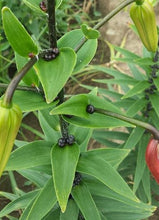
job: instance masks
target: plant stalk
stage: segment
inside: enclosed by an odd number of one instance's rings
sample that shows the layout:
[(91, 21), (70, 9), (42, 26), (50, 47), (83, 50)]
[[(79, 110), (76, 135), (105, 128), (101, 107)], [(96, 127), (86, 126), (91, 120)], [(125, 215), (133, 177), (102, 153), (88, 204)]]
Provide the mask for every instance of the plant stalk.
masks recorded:
[(112, 112), (105, 110), (97, 108), (95, 108), (95, 112), (103, 114), (109, 116), (116, 118), (129, 123), (133, 125), (141, 127), (147, 130), (151, 133), (152, 133), (152, 134), (156, 140), (159, 140), (159, 131), (153, 126), (145, 122), (140, 121), (136, 119), (131, 118), (123, 115), (121, 115), (117, 113)]
[(11, 104), (13, 95), (16, 88), (21, 80), (25, 75), (32, 67), (36, 62), (37, 62), (38, 58), (39, 57), (35, 56), (29, 60), (28, 63), (26, 63), (24, 67), (20, 70), (12, 80), (8, 86), (6, 91), (4, 95), (3, 101), (3, 105), (7, 107), (9, 107)]
[[(134, 0), (126, 0), (122, 2), (119, 5), (107, 15), (98, 23), (92, 28), (96, 30), (97, 30), (106, 23), (119, 12), (124, 8), (130, 4), (136, 1)], [(84, 44), (88, 39), (85, 37), (83, 37), (79, 43), (74, 50), (75, 50), (76, 53)]]
[(56, 30), (56, 26), (55, 13), (55, 0), (50, 0), (46, 1), (48, 2), (48, 23), (49, 33), (50, 47), (52, 48), (56, 48), (57, 46)]
[[(41, 93), (43, 93), (43, 91), (42, 90), (38, 88), (38, 91), (36, 87), (22, 86), (18, 86), (17, 85), (16, 90), (27, 91), (37, 92), (37, 91)], [(0, 88), (7, 88), (8, 86), (8, 84), (4, 83), (0, 83)]]

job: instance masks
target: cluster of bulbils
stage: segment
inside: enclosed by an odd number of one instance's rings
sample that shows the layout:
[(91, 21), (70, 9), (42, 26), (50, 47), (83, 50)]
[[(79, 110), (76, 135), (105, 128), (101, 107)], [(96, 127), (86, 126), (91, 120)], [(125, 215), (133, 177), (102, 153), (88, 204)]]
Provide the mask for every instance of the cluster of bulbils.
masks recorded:
[[(59, 138), (58, 143), (59, 146), (62, 147), (63, 147), (68, 144), (69, 145), (71, 145), (75, 143), (75, 137), (71, 134), (69, 135), (66, 136), (68, 137), (63, 137)], [(87, 104), (86, 111), (87, 113), (92, 114), (93, 114), (95, 110), (94, 106), (89, 104), (88, 106)], [(67, 115), (67, 117), (73, 117), (71, 115)]]
[(63, 137), (59, 138), (58, 143), (59, 146), (62, 147), (66, 146), (67, 144), (70, 145), (74, 144), (75, 142), (75, 137), (72, 135), (68, 135), (67, 137)]
[(42, 58), (46, 61), (50, 61), (56, 58), (59, 54), (59, 49), (57, 48), (51, 48), (44, 50), (41, 55)]

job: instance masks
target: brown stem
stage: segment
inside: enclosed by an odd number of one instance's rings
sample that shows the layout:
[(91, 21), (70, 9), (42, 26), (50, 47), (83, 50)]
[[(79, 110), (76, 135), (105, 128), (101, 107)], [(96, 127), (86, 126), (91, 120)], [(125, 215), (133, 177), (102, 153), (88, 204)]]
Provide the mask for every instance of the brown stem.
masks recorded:
[(56, 48), (57, 46), (56, 30), (56, 26), (55, 13), (55, 0), (48, 0), (48, 23), (49, 33), (50, 47), (52, 48)]
[(127, 117), (128, 116), (121, 115), (117, 113), (112, 112), (105, 110), (97, 108), (95, 108), (95, 112), (100, 113), (105, 115), (110, 116), (114, 118), (116, 118), (129, 123), (134, 125), (137, 126), (141, 127), (147, 130), (151, 133), (152, 133), (152, 134), (156, 140), (159, 140), (159, 131), (153, 126), (145, 122), (139, 121), (139, 120)]
[(10, 106), (14, 92), (19, 83), (24, 76), (32, 67), (37, 61), (38, 60), (37, 56), (35, 56), (29, 60), (28, 63), (26, 63), (24, 67), (20, 70), (12, 80), (8, 86), (8, 87), (4, 95), (3, 104), (3, 105), (7, 107), (8, 106)]

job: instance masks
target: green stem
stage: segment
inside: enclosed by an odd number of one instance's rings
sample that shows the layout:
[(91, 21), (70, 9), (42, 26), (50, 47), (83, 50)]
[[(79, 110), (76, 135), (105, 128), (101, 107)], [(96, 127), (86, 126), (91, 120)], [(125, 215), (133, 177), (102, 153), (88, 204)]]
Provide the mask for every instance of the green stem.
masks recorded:
[[(68, 126), (69, 124), (63, 119), (62, 115), (59, 115), (60, 122), (60, 126), (62, 137), (67, 138), (68, 136)], [(58, 95), (59, 102), (58, 105), (62, 104), (64, 101), (64, 88), (63, 88)]]
[(107, 22), (119, 12), (127, 6), (132, 3), (136, 1), (134, 0), (126, 0), (122, 2), (118, 5), (118, 6), (107, 15), (97, 24), (94, 26), (94, 29), (98, 29), (102, 26)]
[(42, 133), (35, 129), (30, 126), (23, 123), (22, 122), (21, 127), (23, 127), (23, 128), (28, 130), (42, 139), (45, 139), (45, 137)]
[[(36, 87), (22, 86), (18, 86), (17, 85), (16, 90), (27, 91), (37, 92), (37, 91), (41, 93), (43, 93), (43, 91), (42, 90), (38, 88), (38, 91)], [(7, 88), (8, 86), (8, 84), (2, 83), (0, 83), (0, 88)]]
[(12, 98), (15, 90), (21, 80), (27, 72), (31, 69), (33, 65), (37, 62), (38, 58), (36, 56), (34, 57), (27, 62), (29, 63), (26, 63), (24, 67), (20, 70), (12, 80), (8, 86), (6, 92), (5, 91), (3, 102), (4, 106), (9, 107), (11, 104)]
[[(122, 2), (119, 5), (107, 15), (98, 23), (97, 23), (93, 28), (97, 30), (106, 23), (119, 12), (124, 8), (130, 4), (136, 1), (134, 0), (126, 0)], [(88, 39), (85, 37), (83, 37), (77, 46), (76, 45), (75, 52), (76, 52), (81, 48)]]
[(21, 195), (22, 191), (19, 189), (15, 179), (14, 174), (12, 171), (8, 171), (9, 176), (11, 184), (12, 190), (15, 195)]
[(117, 113), (112, 112), (105, 110), (97, 108), (95, 108), (95, 112), (100, 113), (105, 115), (110, 116), (114, 118), (116, 118), (129, 123), (134, 125), (137, 126), (141, 127), (147, 130), (151, 133), (152, 133), (152, 134), (156, 140), (159, 140), (159, 131), (153, 126), (145, 122), (139, 121), (139, 120), (127, 117), (128, 116), (121, 115)]

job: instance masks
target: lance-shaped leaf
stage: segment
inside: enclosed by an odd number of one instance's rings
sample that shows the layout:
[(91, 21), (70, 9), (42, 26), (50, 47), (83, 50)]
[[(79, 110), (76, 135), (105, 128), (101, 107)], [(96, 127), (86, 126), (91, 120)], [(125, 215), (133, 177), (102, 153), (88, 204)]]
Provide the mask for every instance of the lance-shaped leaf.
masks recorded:
[(100, 108), (111, 111), (119, 113), (122, 113), (120, 109), (110, 102), (95, 95), (89, 94), (79, 94), (81, 95), (77, 95), (73, 96), (69, 99), (60, 105), (59, 105), (50, 112), (50, 114), (54, 115), (57, 114), (68, 114), (77, 116), (85, 118), (89, 118), (90, 116), (90, 114), (86, 112), (87, 105), (90, 104), (94, 105), (95, 107)]
[(74, 187), (71, 193), (74, 199), (83, 215), (85, 219), (90, 220), (94, 219), (97, 220), (101, 220), (99, 212), (89, 190), (86, 185), (82, 182), (83, 183), (79, 183), (81, 184)]
[(41, 219), (53, 208), (57, 201), (52, 178), (50, 178), (46, 185), (44, 187), (41, 191), (37, 197), (34, 202), (26, 219), (29, 220)]
[(16, 17), (11, 11), (8, 7), (3, 7), (2, 12), (3, 25), (6, 36), (13, 49), (19, 54), (22, 56), (27, 57), (30, 55), (28, 54), (32, 54), (36, 55), (38, 52), (38, 48), (37, 46), (22, 24), (19, 21)]
[(61, 148), (58, 144), (54, 145), (51, 153), (51, 159), (52, 165), (53, 179), (56, 193), (57, 199), (61, 208), (61, 212), (65, 212), (69, 196), (71, 192), (73, 182), (75, 174), (76, 168), (78, 161), (80, 152), (79, 149), (78, 145), (76, 144), (70, 145), (72, 146), (66, 145), (66, 146), (62, 148)]
[(36, 72), (42, 84), (46, 98), (47, 103), (49, 103), (53, 101), (64, 86), (67, 81), (69, 78), (74, 68), (76, 61), (76, 55), (74, 51), (70, 48), (61, 48), (60, 50), (60, 54), (53, 60), (48, 62), (41, 59), (39, 61), (35, 66)]
[(60, 220), (69, 220), (71, 216), (71, 220), (77, 220), (78, 218), (79, 211), (78, 207), (73, 199), (70, 199), (68, 202), (67, 208), (65, 212), (66, 213), (62, 213), (61, 211), (60, 216)]
[(87, 174), (94, 177), (103, 183), (115, 192), (132, 200), (137, 202), (139, 201), (135, 195), (126, 183), (119, 174), (107, 161), (100, 157), (99, 156), (89, 155), (84, 154), (84, 155), (81, 156), (78, 163), (77, 170), (78, 172)]

